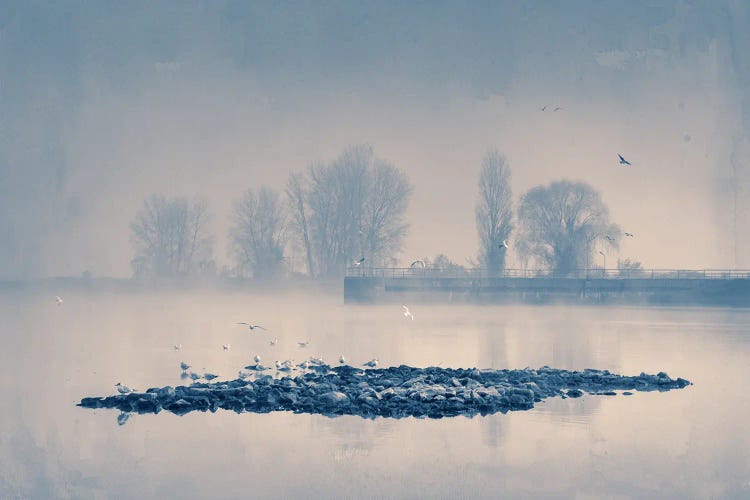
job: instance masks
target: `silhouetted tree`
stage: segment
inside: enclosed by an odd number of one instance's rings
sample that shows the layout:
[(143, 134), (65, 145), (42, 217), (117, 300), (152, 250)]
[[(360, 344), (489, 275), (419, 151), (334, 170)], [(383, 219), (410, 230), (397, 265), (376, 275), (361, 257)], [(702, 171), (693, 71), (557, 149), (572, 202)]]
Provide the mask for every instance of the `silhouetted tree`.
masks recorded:
[(392, 260), (395, 253), (399, 251), (408, 228), (403, 219), (411, 191), (411, 187), (405, 175), (388, 162), (375, 158), (371, 146), (362, 145), (348, 148), (330, 164), (311, 165), (306, 175), (293, 173), (286, 188), (290, 203), (294, 210), (293, 229), (298, 240), (302, 242), (306, 252), (308, 271), (316, 276), (330, 278), (340, 276), (348, 265), (363, 256), (367, 265), (381, 265)]
[(589, 265), (596, 243), (606, 247), (617, 248), (621, 232), (618, 225), (610, 223), (608, 210), (597, 191), (587, 184), (563, 180), (551, 183), (547, 186), (537, 186), (528, 191), (521, 199), (518, 214), (520, 228), (517, 249), (525, 249), (539, 264), (547, 266), (559, 273), (566, 274)]
[(230, 239), (237, 266), (237, 273), (242, 276), (251, 273), (253, 277), (260, 279), (278, 278), (283, 274), (284, 252), (287, 240), (287, 215), (277, 193), (263, 186), (257, 194), (250, 189), (233, 205), (233, 224), (230, 230)]
[(500, 270), (504, 269), (507, 249), (501, 246), (502, 242), (508, 239), (513, 228), (512, 219), (512, 194), (510, 182), (510, 170), (505, 157), (495, 150), (487, 151), (483, 161), (479, 181), (479, 196), (475, 210), (476, 225), (480, 243), (479, 256), (480, 265), (486, 268), (490, 274), (495, 274)]
[(192, 200), (182, 197), (168, 199), (162, 195), (155, 194), (146, 199), (142, 208), (131, 223), (131, 241), (136, 251), (136, 255), (131, 263), (135, 275), (169, 277), (187, 276), (201, 273), (212, 268), (212, 238), (209, 234), (207, 226), (210, 218), (206, 201), (201, 199)]

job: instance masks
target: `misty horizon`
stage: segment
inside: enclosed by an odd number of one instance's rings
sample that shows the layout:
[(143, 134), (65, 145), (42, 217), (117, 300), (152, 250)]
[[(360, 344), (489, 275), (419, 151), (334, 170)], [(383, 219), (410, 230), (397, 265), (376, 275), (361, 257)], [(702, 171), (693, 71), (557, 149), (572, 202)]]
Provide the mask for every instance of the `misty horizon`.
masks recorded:
[[(659, 6), (577, 3), (567, 9), (543, 4), (440, 4), (434, 8), (374, 2), (357, 6), (307, 3), (233, 5), (125, 4), (112, 9), (75, 3), (64, 6), (15, 3), (0, 25), (3, 131), (0, 147), (0, 278), (78, 275), (129, 277), (133, 251), (127, 226), (148, 195), (204, 196), (212, 213), (217, 267), (231, 262), (227, 241), (232, 203), (247, 190), (267, 186), (281, 192), (290, 172), (303, 171), (311, 164), (330, 161), (349, 145), (372, 144), (375, 154), (407, 173), (414, 190), (404, 220), (411, 226), (398, 258), (401, 264), (443, 253), (460, 265), (477, 256), (478, 243), (473, 213), (482, 158), (490, 148), (502, 152), (510, 165), (514, 205), (529, 188), (561, 179), (586, 182), (599, 191), (613, 221), (636, 235), (608, 259), (631, 258), (650, 268), (739, 268), (749, 265), (746, 202), (748, 138), (747, 57), (740, 51), (749, 9), (731, 2), (702, 7), (676, 1)], [(631, 160), (633, 167), (618, 165), (617, 153)], [(508, 267), (521, 267), (510, 253)]]

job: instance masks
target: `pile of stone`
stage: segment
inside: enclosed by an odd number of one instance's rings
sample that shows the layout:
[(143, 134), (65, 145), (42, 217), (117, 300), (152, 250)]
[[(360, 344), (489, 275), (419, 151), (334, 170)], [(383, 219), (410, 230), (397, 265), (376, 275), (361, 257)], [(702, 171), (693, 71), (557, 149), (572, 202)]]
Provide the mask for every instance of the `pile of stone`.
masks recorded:
[(86, 408), (115, 408), (127, 413), (159, 413), (163, 409), (179, 415), (194, 411), (232, 410), (236, 412), (254, 412), (291, 411), (297, 413), (315, 413), (327, 415), (357, 415), (368, 418), (379, 416), (399, 418), (408, 416), (438, 418), (449, 416), (485, 414), (532, 409), (535, 403), (550, 397), (579, 397), (585, 393), (600, 395), (615, 395), (617, 391), (664, 391), (686, 387), (691, 383), (681, 378), (673, 379), (663, 372), (653, 375), (624, 376), (598, 370), (569, 371), (543, 367), (539, 369), (504, 370), (453, 369), (436, 367), (418, 368), (403, 366), (365, 370), (349, 366), (328, 367), (324, 366), (313, 372), (277, 378), (264, 374), (253, 380), (239, 379), (226, 382), (197, 383), (187, 386), (152, 388), (143, 393), (84, 398), (79, 405)]

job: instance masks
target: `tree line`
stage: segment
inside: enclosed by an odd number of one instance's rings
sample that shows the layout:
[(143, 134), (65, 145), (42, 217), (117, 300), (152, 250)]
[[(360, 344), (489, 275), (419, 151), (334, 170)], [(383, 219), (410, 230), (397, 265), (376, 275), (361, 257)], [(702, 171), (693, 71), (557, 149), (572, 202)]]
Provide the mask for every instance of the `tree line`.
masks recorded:
[[(405, 216), (413, 188), (406, 174), (390, 162), (377, 157), (370, 145), (358, 145), (347, 148), (331, 162), (310, 165), (306, 170), (290, 173), (283, 193), (266, 186), (248, 190), (233, 203), (228, 237), (233, 265), (224, 272), (234, 277), (271, 281), (287, 277), (291, 270), (290, 251), (302, 253), (306, 276), (318, 279), (339, 279), (349, 266), (382, 267), (395, 266), (409, 228)], [(509, 252), (513, 252), (521, 265), (548, 269), (563, 274), (590, 267), (595, 249), (617, 248), (621, 233), (619, 226), (610, 222), (608, 210), (597, 191), (586, 183), (561, 180), (534, 187), (520, 197), (516, 207), (513, 202), (510, 167), (505, 157), (496, 150), (489, 150), (483, 159), (479, 176), (475, 220), (479, 243), (477, 261), (471, 263), (492, 275), (505, 270)], [(214, 236), (208, 227), (212, 217), (204, 198), (170, 197), (156, 194), (147, 198), (130, 225), (131, 241), (136, 253), (131, 263), (134, 276), (140, 278), (172, 278), (216, 275), (217, 271), (213, 251)], [(447, 270), (465, 269), (440, 253), (434, 259), (418, 259), (419, 266)]]

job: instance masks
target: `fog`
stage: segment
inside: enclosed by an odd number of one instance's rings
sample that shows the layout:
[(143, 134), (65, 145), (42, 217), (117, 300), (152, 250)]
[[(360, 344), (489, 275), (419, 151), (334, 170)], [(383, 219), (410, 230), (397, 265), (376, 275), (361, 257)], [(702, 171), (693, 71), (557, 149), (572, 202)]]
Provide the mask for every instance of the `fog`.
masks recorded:
[[(560, 6), (553, 2), (400, 3), (396, 2), (294, 2), (252, 3), (123, 2), (116, 4), (6, 2), (0, 18), (0, 278), (76, 275), (88, 270), (97, 276), (130, 277), (129, 222), (148, 194), (206, 196), (213, 214), (217, 264), (229, 264), (226, 239), (231, 203), (247, 189), (266, 185), (282, 190), (289, 173), (337, 156), (348, 145), (365, 143), (408, 174), (415, 187), (406, 217), (411, 227), (400, 256), (402, 263), (443, 252), (460, 264), (478, 253), (473, 209), (481, 160), (488, 148), (498, 148), (510, 161), (515, 199), (532, 186), (563, 178), (586, 181), (600, 191), (614, 221), (637, 236), (622, 245), (619, 256), (641, 260), (646, 267), (677, 268), (750, 267), (747, 202), (750, 117), (749, 9), (739, 2), (648, 1), (638, 3), (576, 1)], [(632, 161), (633, 168), (617, 165), (617, 152)]]

